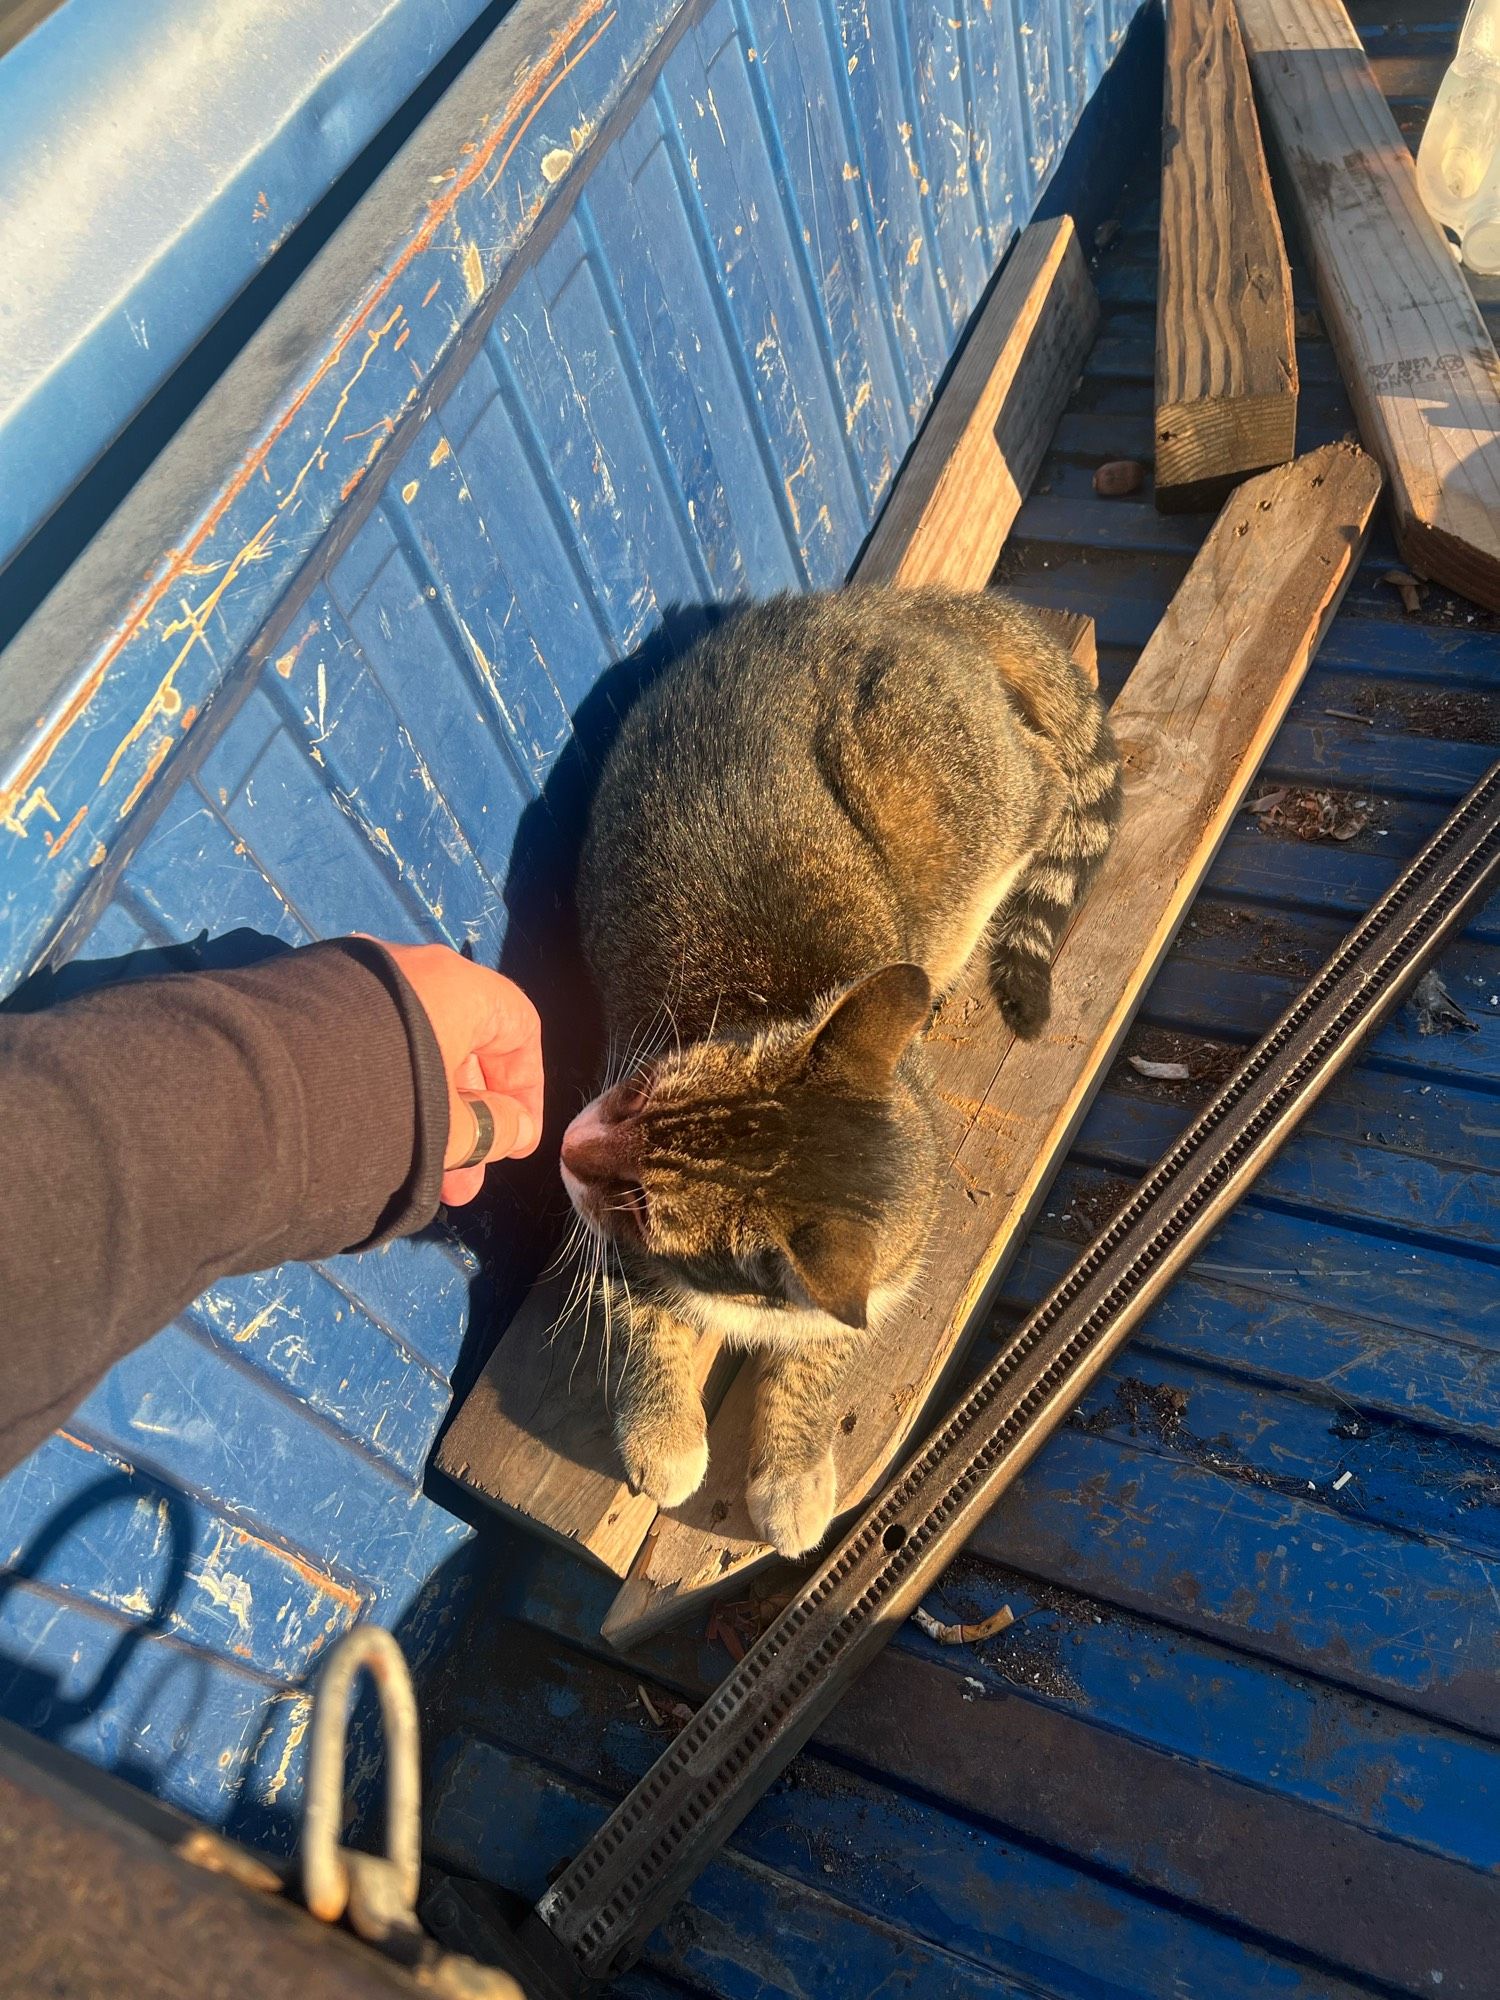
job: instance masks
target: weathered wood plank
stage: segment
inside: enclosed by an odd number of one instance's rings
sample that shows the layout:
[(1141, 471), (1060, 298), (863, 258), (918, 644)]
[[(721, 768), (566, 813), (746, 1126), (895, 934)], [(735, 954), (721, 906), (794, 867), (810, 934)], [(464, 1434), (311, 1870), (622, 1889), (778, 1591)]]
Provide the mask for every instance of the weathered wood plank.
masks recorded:
[[(565, 1315), (570, 1275), (542, 1278), (529, 1292), (439, 1446), (436, 1467), (495, 1509), (586, 1555), (621, 1576), (627, 1572), (656, 1518), (656, 1502), (626, 1485), (612, 1437), (609, 1388), (601, 1378), (602, 1334), (596, 1309), (591, 1338), (581, 1309)], [(706, 1338), (694, 1352), (706, 1408), (713, 1410), (729, 1379), (732, 1359)]]
[(1325, 319), (1366, 445), (1382, 463), (1390, 481), (1397, 538), (1408, 565), (1493, 609), (1500, 609), (1500, 362), (1468, 285), (1419, 197), (1413, 163), (1340, 0), (1238, 0), (1240, 22), (1269, 136), (1284, 162)]
[(855, 572), (856, 582), (982, 589), (1035, 474), (1097, 331), (1098, 306), (1070, 216), (1031, 225), (1022, 233), (923, 427)]
[[(1045, 1039), (1029, 1045), (1012, 1041), (975, 970), (945, 1007), (930, 1038), (941, 1097), (951, 1110), (952, 1159), (921, 1297), (871, 1343), (835, 1440), (841, 1508), (862, 1505), (949, 1382), (964, 1341), (1014, 1253), (1208, 867), (1333, 615), (1363, 543), (1381, 481), (1373, 462), (1351, 446), (1331, 446), (1245, 484), (1230, 499), (1111, 712), (1128, 776), (1123, 829), (1093, 890), (1060, 947), (1054, 973), (1055, 1008)], [(707, 1483), (676, 1516), (662, 1518), (610, 1611), (604, 1634), (621, 1647), (731, 1591), (770, 1556), (751, 1528), (743, 1497), (753, 1383), (748, 1369), (735, 1379), (711, 1428)]]
[[(621, 1577), (627, 1575), (657, 1514), (655, 1502), (625, 1485), (612, 1437), (608, 1395), (600, 1378), (602, 1330), (586, 1331), (581, 1311), (564, 1314), (569, 1287), (566, 1277), (548, 1277), (532, 1287), (438, 1448), (436, 1467), (485, 1503), (584, 1554)], [(1079, 666), (1097, 685), (1097, 652), (1092, 619), (1081, 613), (1038, 611)], [(720, 1354), (712, 1340), (700, 1340), (695, 1356), (707, 1407), (713, 1411), (732, 1373), (735, 1357)]]
[(1162, 512), (1216, 507), (1239, 480), (1287, 461), (1295, 450), (1298, 386), (1290, 273), (1254, 107), (1246, 58), (1232, 0), (1167, 0), (1156, 362), (1155, 501)]

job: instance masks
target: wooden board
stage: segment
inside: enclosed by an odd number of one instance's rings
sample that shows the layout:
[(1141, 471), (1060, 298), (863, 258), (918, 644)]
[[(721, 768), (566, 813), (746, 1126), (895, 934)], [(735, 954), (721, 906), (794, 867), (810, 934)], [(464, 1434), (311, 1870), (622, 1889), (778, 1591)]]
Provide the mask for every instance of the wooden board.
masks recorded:
[(1030, 225), (1022, 233), (922, 429), (853, 576), (856, 582), (980, 589), (988, 582), (1001, 547), (1034, 477), (1098, 328), (1098, 305), (1070, 216)]
[[(863, 1504), (947, 1386), (964, 1342), (1016, 1249), (1299, 684), (1358, 558), (1381, 483), (1377, 467), (1353, 446), (1331, 446), (1240, 486), (1228, 502), (1111, 712), (1127, 772), (1127, 811), (1120, 836), (1057, 954), (1053, 1019), (1039, 1043), (1016, 1044), (1002, 1025), (976, 973), (945, 1006), (931, 1037), (941, 1098), (951, 1111), (951, 1159), (922, 1297), (870, 1345), (835, 1440), (843, 1511)], [(614, 1645), (627, 1646), (675, 1617), (702, 1616), (714, 1599), (735, 1595), (770, 1553), (754, 1536), (743, 1501), (752, 1383), (748, 1369), (733, 1382), (711, 1428), (707, 1483), (675, 1516), (662, 1518), (617, 1598), (603, 1629)]]
[(1317, 284), (1322, 315), (1338, 357), (1365, 443), (1388, 473), (1397, 539), (1409, 566), (1493, 609), (1500, 609), (1500, 363), (1465, 278), (1419, 198), (1412, 161), (1340, 0), (1239, 0), (1239, 16), (1268, 138), (1283, 162)]
[(1251, 91), (1251, 80), (1232, 0), (1167, 0), (1156, 366), (1155, 501), (1163, 512), (1216, 507), (1240, 479), (1288, 461), (1295, 449), (1298, 387), (1290, 274)]
[[(580, 1314), (563, 1315), (570, 1283), (566, 1275), (545, 1277), (529, 1292), (445, 1435), (434, 1458), (437, 1468), (487, 1505), (570, 1546), (622, 1577), (628, 1573), (656, 1517), (656, 1503), (625, 1485), (611, 1434), (608, 1397), (599, 1375), (601, 1347), (597, 1310), (592, 1335), (587, 1335)], [(1097, 652), (1093, 620), (1083, 614), (1034, 608), (1096, 686)], [(709, 1411), (717, 1406), (737, 1361), (704, 1338), (694, 1354)]]

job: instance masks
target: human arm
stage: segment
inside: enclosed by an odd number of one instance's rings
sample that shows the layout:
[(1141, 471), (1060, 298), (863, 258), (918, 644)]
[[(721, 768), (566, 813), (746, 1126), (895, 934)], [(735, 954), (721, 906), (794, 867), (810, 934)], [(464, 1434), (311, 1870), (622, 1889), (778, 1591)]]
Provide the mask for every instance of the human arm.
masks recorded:
[(364, 938), (288, 953), (241, 971), (182, 974), (106, 987), (42, 1013), (0, 1016), (0, 1131), (10, 1160), (0, 1192), (0, 1469), (31, 1450), (118, 1358), (168, 1321), (206, 1285), (228, 1275), (377, 1244), (424, 1226), (443, 1197), (463, 1201), (477, 1190), (483, 1165), (444, 1175), (473, 1148), (475, 1121), (460, 1097), (484, 1092), (496, 1124), (490, 1158), (531, 1151), (541, 1128), (541, 1058), (534, 1012), (515, 987), (441, 947), (384, 947)]

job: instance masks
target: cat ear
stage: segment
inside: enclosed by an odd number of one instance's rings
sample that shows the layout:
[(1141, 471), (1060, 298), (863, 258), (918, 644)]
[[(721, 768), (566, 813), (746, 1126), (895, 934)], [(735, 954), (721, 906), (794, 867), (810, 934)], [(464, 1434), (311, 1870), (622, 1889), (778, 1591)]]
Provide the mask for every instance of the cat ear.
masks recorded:
[(908, 963), (893, 963), (859, 981), (841, 996), (814, 1034), (809, 1061), (814, 1068), (831, 1067), (847, 1075), (889, 1077), (900, 1056), (929, 1014), (932, 998), (930, 981), (920, 966)]
[(876, 1246), (872, 1230), (846, 1218), (836, 1217), (805, 1223), (792, 1232), (786, 1251), (800, 1283), (816, 1306), (851, 1328), (864, 1329), (867, 1324), (868, 1300), (874, 1274)]

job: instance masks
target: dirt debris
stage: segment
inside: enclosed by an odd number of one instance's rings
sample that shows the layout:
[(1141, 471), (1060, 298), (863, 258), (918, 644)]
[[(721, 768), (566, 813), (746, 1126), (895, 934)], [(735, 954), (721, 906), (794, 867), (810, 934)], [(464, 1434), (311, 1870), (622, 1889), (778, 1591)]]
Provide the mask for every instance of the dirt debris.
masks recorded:
[(1225, 1082), (1243, 1058), (1243, 1051), (1234, 1045), (1159, 1027), (1138, 1026), (1131, 1034), (1110, 1078), (1111, 1086), (1134, 1096), (1147, 1096), (1154, 1102), (1196, 1107)]
[(1062, 1234), (1071, 1241), (1090, 1242), (1114, 1217), (1135, 1191), (1138, 1182), (1126, 1176), (1114, 1175), (1093, 1183), (1075, 1188), (1065, 1205), (1047, 1213), (1059, 1223)]
[(1454, 999), (1435, 970), (1429, 970), (1416, 985), (1409, 1003), (1415, 1013), (1418, 1033), (1423, 1036), (1445, 1035), (1457, 1032), (1477, 1032), (1477, 1024)]
[(1377, 803), (1368, 797), (1312, 788), (1275, 787), (1250, 800), (1246, 808), (1263, 830), (1273, 829), (1294, 839), (1307, 842), (1352, 840), (1372, 825)]
[[(1302, 926), (1264, 911), (1252, 912), (1227, 903), (1201, 900), (1195, 904), (1184, 933), (1204, 937), (1234, 937), (1247, 945), (1245, 962), (1249, 968), (1275, 975), (1304, 979), (1317, 970), (1326, 956), (1326, 948)], [(1337, 942), (1336, 936), (1329, 938), (1327, 949)]]
[(1108, 498), (1126, 497), (1139, 491), (1145, 482), (1145, 468), (1139, 461), (1128, 459), (1106, 461), (1098, 467), (1093, 476), (1093, 489), (1097, 496)]
[(1162, 1384), (1153, 1384), (1134, 1377), (1125, 1377), (1117, 1384), (1111, 1401), (1086, 1417), (1078, 1417), (1072, 1426), (1094, 1436), (1123, 1427), (1132, 1435), (1147, 1435), (1160, 1443), (1173, 1443), (1183, 1430), (1189, 1400), (1184, 1392)]
[(1010, 1605), (1002, 1605), (996, 1612), (984, 1619), (974, 1622), (944, 1623), (919, 1606), (912, 1614), (912, 1620), (925, 1635), (939, 1645), (946, 1646), (975, 1645), (995, 1636), (1016, 1622)]

